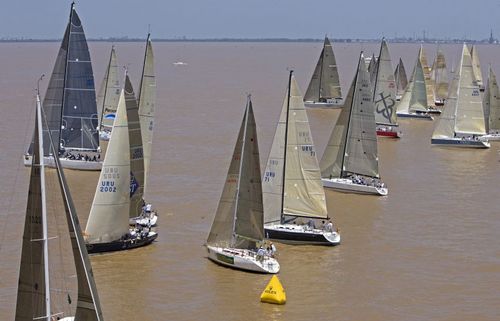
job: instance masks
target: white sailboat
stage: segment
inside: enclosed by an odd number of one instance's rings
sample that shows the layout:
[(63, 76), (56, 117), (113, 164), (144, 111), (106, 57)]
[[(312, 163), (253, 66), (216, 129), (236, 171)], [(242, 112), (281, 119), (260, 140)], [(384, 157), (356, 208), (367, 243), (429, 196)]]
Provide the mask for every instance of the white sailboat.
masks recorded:
[[(129, 221), (130, 213), (137, 213), (137, 208), (141, 202), (140, 198), (134, 197), (141, 185), (136, 181), (140, 170), (142, 160), (142, 141), (135, 134), (140, 133), (137, 109), (130, 81), (127, 74), (125, 81), (125, 88), (121, 93), (111, 135), (99, 180), (85, 231), (88, 253), (96, 253), (123, 250), (147, 245), (152, 243), (157, 237), (157, 233), (152, 231), (148, 228), (129, 228)], [(139, 171), (134, 173), (134, 167), (138, 163)]]
[(401, 98), (406, 89), (408, 82), (406, 73), (404, 65), (402, 60), (401, 57), (394, 73), (394, 74), (396, 86), (396, 101), (400, 101)]
[(444, 111), (439, 119), (432, 135), (431, 144), (463, 147), (490, 148), (489, 142), (478, 139), (486, 134), (483, 108), (479, 88), (474, 81), (470, 51), (464, 43), (463, 48), (459, 72), (454, 76), (449, 93), (448, 99), (446, 100)]
[[(47, 123), (42, 120), (43, 110), (37, 93), (37, 104), (32, 163), (23, 239), (20, 266), (15, 321), (43, 320), (80, 321), (99, 321), (103, 320), (102, 312), (90, 262), (75, 209), (60, 162), (57, 158), (53, 161), (56, 171), (46, 171), (44, 152), (47, 148), (52, 150), (53, 155), (57, 155), (57, 150), (51, 142), (51, 136), (44, 142), (42, 128), (47, 128)], [(73, 306), (69, 292), (65, 294), (62, 290), (56, 291), (51, 287), (52, 277), (50, 276), (51, 264), (54, 265), (53, 255), (49, 253), (49, 240), (56, 237), (49, 237), (48, 230), (48, 214), (59, 216), (63, 213), (56, 208), (63, 208), (68, 227), (66, 231), (72, 246), (72, 258), (76, 272), (77, 292), (77, 302)], [(61, 204), (48, 204), (48, 200), (57, 200), (47, 195), (52, 192), (61, 194)], [(61, 295), (67, 298), (68, 307), (57, 306), (56, 302), (61, 301)], [(64, 313), (65, 309), (76, 312), (74, 316)], [(64, 230), (57, 229), (58, 233)]]
[(420, 59), (417, 58), (410, 82), (406, 88), (405, 92), (401, 99), (397, 105), (397, 117), (433, 120), (432, 116), (426, 112), (428, 111), (427, 104), (427, 95), (424, 74)]
[(486, 133), (488, 133), (480, 138), (484, 140), (495, 141), (500, 140), (500, 93), (497, 80), (495, 75), (490, 65), (489, 70), (489, 74), (486, 89), (483, 96), (483, 104), (485, 115), (485, 119)]
[[(44, 131), (45, 151), (45, 164), (50, 167), (54, 167), (55, 163), (48, 146), (49, 135), (57, 145), (57, 154), (63, 167), (71, 169), (84, 170), (101, 170), (102, 164), (100, 157), (100, 152), (98, 132), (98, 119), (93, 74), (89, 51), (81, 21), (72, 2), (69, 20), (54, 67), (50, 81), (43, 102), (48, 124), (48, 129)], [(31, 144), (24, 158), (24, 166), (31, 166), (33, 144)]]
[(400, 132), (395, 128), (398, 127), (396, 109), (396, 87), (390, 55), (386, 40), (382, 38), (379, 57), (376, 66), (376, 70), (374, 80), (371, 85), (373, 89), (373, 96), (375, 120), (377, 125), (377, 135), (384, 137), (395, 138), (400, 138)]
[[(264, 175), (263, 184), (265, 236), (270, 239), (284, 243), (299, 244), (335, 245), (340, 244), (340, 235), (333, 228), (333, 224), (329, 221), (324, 191), (322, 186), (320, 172), (306, 112), (300, 91), (292, 72), (290, 72), (288, 87)], [(321, 228), (315, 228), (320, 220), (327, 221)]]
[(444, 101), (448, 95), (448, 77), (447, 73), (445, 57), (441, 49), (438, 47), (437, 53), (432, 72), (434, 76), (435, 87), (434, 90), (435, 98), (434, 96), (435, 105), (440, 106), (444, 105)]
[(305, 107), (326, 108), (340, 108), (342, 105), (342, 97), (337, 65), (332, 46), (328, 38), (325, 36), (324, 44), (315, 69), (304, 97)]
[[(138, 111), (141, 133), (144, 163), (143, 180), (143, 187), (142, 194), (147, 193), (147, 186), (150, 169), (154, 123), (154, 118), (156, 94), (156, 83), (154, 71), (154, 57), (150, 34), (147, 35), (146, 46), (143, 67), (140, 84), (138, 98)], [(157, 213), (153, 208), (151, 204), (143, 202), (144, 204), (139, 212), (131, 213), (130, 223), (133, 225), (138, 224), (145, 226), (149, 224), (156, 226), (158, 218)]]
[(99, 131), (100, 139), (104, 141), (108, 141), (110, 137), (114, 119), (116, 115), (116, 111), (121, 91), (121, 87), (120, 85), (117, 59), (114, 45), (111, 50), (109, 61), (97, 98), (97, 103), (99, 114)]
[(470, 50), (472, 63), (473, 77), (474, 82), (479, 88), (482, 93), (485, 89), (483, 81), (483, 79), (477, 47), (473, 44)]
[(257, 250), (257, 244), (263, 242), (264, 237), (263, 220), (262, 187), (260, 175), (260, 166), (257, 133), (251, 101), (249, 96), (248, 101), (224, 187), (206, 245), (209, 259), (219, 264), (237, 269), (263, 273), (279, 273), (280, 266), (276, 259), (261, 250)]
[(365, 194), (388, 195), (388, 190), (380, 179), (378, 164), (377, 141), (375, 119), (369, 81), (369, 74), (364, 63), (364, 56), (361, 52), (356, 75), (346, 98), (346, 103), (334, 127), (325, 151), (320, 163), (322, 181), (324, 186), (347, 192), (352, 192)]

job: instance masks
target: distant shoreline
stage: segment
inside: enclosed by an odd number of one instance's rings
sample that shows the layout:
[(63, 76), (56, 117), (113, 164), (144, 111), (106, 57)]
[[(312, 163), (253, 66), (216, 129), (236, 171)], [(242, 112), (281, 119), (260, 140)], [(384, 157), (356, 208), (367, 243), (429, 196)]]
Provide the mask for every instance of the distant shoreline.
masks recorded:
[[(155, 42), (212, 42), (235, 43), (247, 43), (251, 42), (264, 43), (272, 42), (287, 43), (310, 43), (323, 42), (323, 39), (303, 38), (292, 39), (290, 38), (209, 38), (203, 39), (176, 38), (172, 39), (151, 39)], [(461, 44), (465, 42), (467, 43), (482, 44), (499, 44), (499, 41), (495, 39), (476, 40), (468, 39), (424, 39), (402, 38), (397, 38), (393, 39), (386, 39), (390, 43), (423, 43), (434, 44), (438, 43), (443, 44)], [(18, 38), (0, 38), (0, 43), (13, 43), (36, 42), (61, 42), (61, 39), (40, 39)], [(144, 42), (146, 39), (138, 38), (132, 38), (124, 37), (112, 38), (90, 38), (86, 40), (89, 42)], [(335, 43), (379, 43), (381, 39), (336, 39), (332, 38), (331, 41)]]

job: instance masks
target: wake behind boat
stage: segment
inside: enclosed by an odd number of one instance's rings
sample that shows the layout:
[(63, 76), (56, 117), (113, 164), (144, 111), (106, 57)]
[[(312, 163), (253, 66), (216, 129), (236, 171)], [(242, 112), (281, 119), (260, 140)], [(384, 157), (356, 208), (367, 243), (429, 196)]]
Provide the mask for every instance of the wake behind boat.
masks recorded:
[(260, 165), (256, 126), (250, 97), (248, 97), (244, 118), (242, 122), (223, 190), (210, 232), (208, 237), (206, 246), (208, 253), (208, 258), (218, 264), (241, 270), (264, 273), (278, 273), (281, 265), (272, 257), (272, 253), (268, 253), (261, 248), (257, 249), (258, 244), (262, 243), (264, 239), (262, 192), (262, 187), (260, 175)]
[(325, 36), (323, 47), (315, 69), (304, 97), (304, 103), (306, 107), (315, 108), (342, 108), (342, 97), (338, 71), (335, 57), (332, 46), (327, 36)]
[[(300, 91), (292, 72), (290, 72), (287, 92), (284, 101), (267, 164), (263, 181), (263, 190), (265, 210), (264, 215), (264, 224), (266, 238), (285, 243), (294, 244), (337, 245), (341, 242), (339, 233), (333, 229), (333, 223), (329, 222), (324, 190), (322, 186), (319, 168), (308, 119)], [(314, 226), (322, 219), (324, 228), (315, 230)]]
[(375, 115), (373, 111), (374, 105), (371, 98), (370, 81), (370, 76), (366, 68), (362, 52), (359, 59), (357, 71), (346, 98), (347, 103), (343, 108), (333, 129), (327, 146), (320, 163), (322, 181), (323, 186), (346, 192), (381, 195), (387, 195), (388, 190), (380, 180), (379, 176)]

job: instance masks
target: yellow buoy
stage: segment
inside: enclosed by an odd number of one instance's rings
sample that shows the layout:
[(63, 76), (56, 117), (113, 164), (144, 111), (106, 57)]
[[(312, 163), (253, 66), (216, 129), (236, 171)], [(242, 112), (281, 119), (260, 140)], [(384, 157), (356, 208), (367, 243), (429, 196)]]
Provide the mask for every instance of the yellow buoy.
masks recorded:
[(263, 302), (275, 304), (279, 304), (281, 305), (286, 303), (286, 294), (284, 289), (280, 281), (276, 275), (273, 275), (271, 279), (263, 292), (262, 292), (260, 300)]

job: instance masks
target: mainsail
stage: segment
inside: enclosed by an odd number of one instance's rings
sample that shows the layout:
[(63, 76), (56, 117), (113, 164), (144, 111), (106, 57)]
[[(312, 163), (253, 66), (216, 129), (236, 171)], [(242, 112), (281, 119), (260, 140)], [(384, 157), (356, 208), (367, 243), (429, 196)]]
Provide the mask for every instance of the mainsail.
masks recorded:
[(130, 181), (130, 159), (128, 125), (124, 94), (122, 90), (119, 101), (116, 116), (107, 149), (91, 209), (86, 228), (87, 241), (90, 243), (99, 243), (116, 241), (129, 232)]
[(461, 65), (459, 73), (460, 77), (458, 90), (456, 114), (455, 132), (464, 135), (485, 135), (485, 125), (483, 108), (479, 88), (474, 79), (474, 77), (471, 56), (469, 50), (465, 44), (463, 46)]
[(498, 84), (495, 75), (490, 65), (489, 70), (489, 75), (486, 88), (483, 99), (483, 103), (485, 111), (486, 128), (486, 132), (494, 131), (497, 132), (500, 130), (500, 94)]
[(327, 218), (327, 211), (324, 191), (321, 181), (320, 172), (308, 119), (301, 94), (295, 79), (291, 72), (289, 82), (289, 86), (284, 101), (264, 176), (263, 187), (265, 210), (265, 223), (280, 221), (282, 213), (287, 215), (311, 217)]
[(143, 68), (138, 97), (139, 115), (143, 145), (144, 157), (144, 193), (147, 189), (147, 186), (151, 157), (154, 120), (156, 93), (156, 83), (154, 71), (154, 59), (152, 45), (149, 33), (148, 35), (146, 45)]
[(445, 57), (441, 49), (438, 49), (435, 62), (435, 67), (433, 71), (435, 79), (435, 100), (445, 100), (448, 95), (448, 77), (446, 68), (446, 64)]
[(97, 99), (98, 112), (100, 112), (99, 119), (99, 126), (100, 130), (106, 130), (111, 131), (114, 119), (116, 116), (116, 111), (121, 91), (120, 83), (118, 74), (118, 65), (114, 45), (111, 50), (110, 57), (103, 81), (102, 82)]
[(440, 118), (438, 120), (432, 136), (432, 139), (453, 138), (455, 133), (454, 131), (456, 114), (456, 109), (458, 90), (459, 77), (460, 77), (459, 73), (452, 72), (452, 81), (450, 87), (448, 96), (445, 102), (444, 108)]
[(406, 73), (404, 65), (402, 60), (401, 57), (394, 73), (395, 80), (396, 86), (396, 94), (399, 95), (403, 95), (404, 92), (408, 84), (407, 76)]
[(434, 95), (434, 83), (431, 78), (431, 68), (429, 67), (425, 52), (423, 46), (421, 45), (420, 47), (418, 56), (423, 69), (425, 81), (427, 97), (427, 105), (428, 107), (435, 106)]
[(363, 53), (361, 53), (359, 61), (356, 75), (349, 91), (349, 95), (346, 99), (349, 105), (346, 104), (342, 110), (338, 121), (333, 130), (321, 162), (321, 170), (322, 176), (326, 178), (339, 177), (344, 177), (354, 174), (358, 174), (371, 177), (379, 177), (375, 117), (373, 110), (372, 94), (370, 88), (370, 77), (365, 65)]
[(143, 142), (141, 132), (141, 128), (138, 111), (138, 107), (133, 88), (128, 75), (128, 73), (125, 78), (125, 86), (124, 90), (125, 102), (127, 113), (128, 127), (130, 147), (130, 209), (129, 213), (130, 217), (137, 217), (142, 212), (142, 208), (144, 204), (143, 198), (144, 188), (144, 165)]
[(256, 242), (264, 240), (263, 219), (262, 190), (260, 172), (260, 166), (256, 126), (251, 101), (249, 97), (244, 118), (241, 125), (238, 137), (222, 194), (207, 242), (207, 244), (251, 249), (255, 248)]
[(374, 109), (376, 123), (383, 125), (397, 126), (397, 118), (395, 106), (396, 104), (396, 88), (391, 60), (387, 44), (384, 38), (382, 40), (376, 70), (375, 82), (373, 85), (373, 101), (375, 105), (375, 111)]
[(327, 37), (325, 36), (324, 45), (305, 95), (304, 98), (305, 101), (319, 101), (331, 98), (342, 98), (341, 90), (337, 66), (331, 43)]

